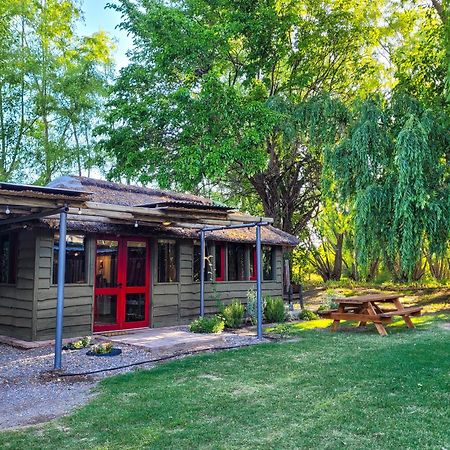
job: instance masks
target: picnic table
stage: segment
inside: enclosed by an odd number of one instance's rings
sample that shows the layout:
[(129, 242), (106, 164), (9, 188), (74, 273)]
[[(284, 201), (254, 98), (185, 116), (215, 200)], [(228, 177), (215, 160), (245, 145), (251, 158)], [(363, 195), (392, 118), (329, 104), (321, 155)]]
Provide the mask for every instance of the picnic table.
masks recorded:
[[(339, 305), (337, 309), (328, 310), (319, 312), (319, 315), (325, 318), (333, 319), (332, 330), (337, 331), (341, 320), (350, 321), (359, 321), (359, 326), (364, 326), (369, 322), (373, 322), (380, 335), (385, 336), (387, 335), (384, 325), (392, 322), (393, 316), (401, 316), (409, 328), (415, 328), (411, 320), (411, 316), (420, 315), (422, 308), (414, 306), (410, 307), (406, 307), (400, 302), (401, 294), (370, 294), (368, 295), (357, 296), (342, 298), (338, 298), (334, 301)], [(395, 308), (385, 309), (384, 306), (387, 302), (393, 304)], [(382, 304), (383, 308), (379, 306)]]

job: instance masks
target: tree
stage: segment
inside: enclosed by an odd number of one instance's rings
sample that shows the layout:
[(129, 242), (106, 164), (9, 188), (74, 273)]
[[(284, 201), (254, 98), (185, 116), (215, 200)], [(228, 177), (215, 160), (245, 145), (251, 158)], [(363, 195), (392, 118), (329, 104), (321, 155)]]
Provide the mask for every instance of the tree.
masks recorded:
[(103, 33), (80, 37), (75, 34), (76, 21), (81, 18), (81, 12), (73, 0), (44, 0), (39, 2), (32, 0), (5, 0), (0, 7), (0, 56), (2, 63), (0, 67), (0, 180), (33, 180), (40, 184), (47, 183), (55, 173), (88, 166), (91, 158), (91, 130), (95, 122), (93, 118), (100, 108), (111, 63), (110, 56), (111, 40)]
[(323, 147), (334, 144), (345, 128), (347, 113), (344, 103), (377, 87), (384, 67), (371, 55), (382, 31), (375, 25), (381, 13), (377, 2), (347, 0), (343, 2), (287, 1), (223, 1), (185, 0), (170, 3), (159, 0), (123, 0), (115, 7), (124, 17), (123, 28), (133, 36), (136, 47), (130, 51), (131, 64), (123, 70), (114, 87), (104, 123), (97, 131), (102, 135), (101, 149), (116, 162), (109, 176), (116, 179), (123, 177), (145, 183), (157, 180), (160, 186), (194, 190), (213, 184), (236, 187), (256, 196), (265, 214), (274, 218), (276, 225), (291, 233), (300, 233), (318, 210), (320, 199), (319, 190)]
[(370, 261), (381, 255), (387, 265), (400, 280), (412, 279), (425, 247), (428, 254), (442, 257), (447, 250), (449, 240), (450, 220), (449, 152), (450, 136), (447, 126), (447, 116), (441, 112), (428, 110), (416, 100), (399, 89), (389, 102), (380, 97), (371, 99), (360, 105), (355, 114), (355, 119), (347, 137), (328, 154), (327, 165), (331, 170), (342, 202), (353, 210), (357, 261), (367, 273)]

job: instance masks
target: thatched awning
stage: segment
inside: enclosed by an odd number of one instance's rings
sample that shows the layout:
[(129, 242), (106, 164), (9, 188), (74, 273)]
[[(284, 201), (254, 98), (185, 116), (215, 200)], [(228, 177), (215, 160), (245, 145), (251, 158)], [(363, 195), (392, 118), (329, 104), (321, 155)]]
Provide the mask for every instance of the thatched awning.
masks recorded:
[[(132, 224), (109, 224), (97, 222), (91, 222), (87, 221), (83, 222), (69, 220), (67, 230), (97, 234), (108, 234), (167, 238), (188, 239), (199, 240), (199, 229), (141, 224), (137, 228)], [(217, 241), (254, 244), (255, 240), (255, 227), (230, 230), (225, 230), (210, 232), (206, 234), (206, 239), (210, 241)], [(292, 247), (298, 245), (298, 239), (291, 235), (269, 225), (261, 228), (262, 243), (267, 245), (290, 246)], [(47, 219), (45, 221), (49, 227), (57, 227), (57, 222)]]
[[(198, 239), (200, 228), (207, 226), (226, 226), (240, 224), (250, 224), (262, 221), (271, 223), (272, 219), (253, 216), (241, 213), (207, 198), (187, 193), (181, 193), (137, 186), (127, 185), (89, 178), (73, 176), (65, 176), (55, 180), (46, 187), (37, 187), (33, 190), (22, 189), (19, 185), (12, 185), (17, 199), (21, 196), (35, 203), (43, 201), (55, 201), (57, 205), (65, 205), (69, 206), (68, 223), (69, 230), (101, 234), (117, 234), (159, 236), (190, 239)], [(251, 228), (225, 229), (208, 233), (207, 239), (220, 241), (254, 243), (255, 239), (255, 231), (252, 227)], [(262, 228), (262, 241), (266, 244), (285, 246), (298, 246), (298, 239), (271, 226)], [(39, 220), (41, 225), (58, 228), (58, 215)]]

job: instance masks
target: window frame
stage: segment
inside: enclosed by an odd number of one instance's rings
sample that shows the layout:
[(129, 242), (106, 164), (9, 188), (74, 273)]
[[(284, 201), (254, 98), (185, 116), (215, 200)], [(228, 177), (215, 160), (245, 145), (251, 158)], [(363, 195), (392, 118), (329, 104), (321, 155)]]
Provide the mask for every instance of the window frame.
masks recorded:
[[(222, 243), (216, 243), (215, 245), (214, 256), (215, 257), (214, 262), (214, 280), (217, 282), (222, 282), (226, 281), (225, 278), (225, 274), (227, 273), (226, 260), (225, 256), (226, 252), (226, 245)], [(217, 251), (219, 248), (220, 266), (220, 276), (217, 276)]]
[[(227, 265), (226, 269), (227, 277), (227, 281), (234, 282), (242, 282), (249, 281), (247, 274), (246, 266), (247, 250), (247, 245), (240, 242), (234, 243), (235, 242), (227, 244)], [(230, 279), (230, 251), (231, 247), (236, 249), (241, 248), (243, 252), (243, 277), (241, 278), (238, 277), (239, 273), (239, 262), (237, 258), (237, 252), (235, 252), (233, 256), (236, 258), (236, 279)]]
[[(275, 265), (275, 260), (276, 248), (275, 246), (267, 245), (263, 245), (261, 249), (262, 267), (262, 280), (265, 281), (276, 281)], [(270, 261), (271, 273), (271, 278), (266, 278), (264, 275), (264, 251), (266, 250), (269, 249), (271, 253)]]
[[(175, 284), (180, 282), (180, 268), (179, 259), (180, 255), (178, 242), (176, 240), (168, 239), (158, 239), (156, 242), (156, 263), (157, 269), (155, 274), (156, 278), (155, 283), (158, 284)], [(165, 281), (160, 281), (160, 244), (173, 245), (175, 250), (175, 267), (176, 275), (175, 280), (169, 281), (171, 280)], [(169, 272), (169, 266), (167, 266), (166, 269), (167, 275)]]
[[(205, 272), (205, 282), (210, 282), (213, 278), (213, 266), (212, 262), (213, 256), (211, 252), (211, 246), (205, 241), (205, 259), (206, 259), (204, 268)], [(196, 248), (199, 252), (198, 259), (199, 257), (199, 266), (200, 264), (200, 242), (194, 241), (193, 245), (193, 249), (192, 256), (193, 254), (192, 265), (192, 283), (200, 283), (200, 267), (198, 267), (198, 280), (195, 279), (196, 272), (195, 268), (196, 254)]]
[[(249, 280), (252, 281), (256, 281), (257, 279), (257, 264), (256, 251), (256, 247), (255, 245), (251, 245), (249, 251), (250, 255), (249, 276)], [(253, 260), (253, 274), (252, 272), (252, 268), (251, 263)]]
[(17, 284), (17, 275), (18, 269), (17, 265), (18, 257), (18, 233), (14, 231), (8, 231), (10, 232), (0, 233), (0, 239), (1, 241), (4, 237), (8, 237), (9, 248), (8, 271), (8, 281), (0, 281), (0, 286), (13, 286)]
[[(89, 250), (88, 237), (86, 233), (72, 232), (66, 233), (66, 266), (65, 268), (67, 272), (67, 238), (70, 236), (83, 236), (84, 254), (84, 281), (78, 282), (69, 283), (64, 280), (64, 286), (89, 286)], [(55, 271), (55, 243), (59, 238), (59, 234), (57, 231), (53, 236), (52, 252), (51, 275), (51, 286), (57, 286), (57, 270)], [(56, 275), (56, 281), (54, 278)], [(56, 261), (57, 264), (57, 258)]]

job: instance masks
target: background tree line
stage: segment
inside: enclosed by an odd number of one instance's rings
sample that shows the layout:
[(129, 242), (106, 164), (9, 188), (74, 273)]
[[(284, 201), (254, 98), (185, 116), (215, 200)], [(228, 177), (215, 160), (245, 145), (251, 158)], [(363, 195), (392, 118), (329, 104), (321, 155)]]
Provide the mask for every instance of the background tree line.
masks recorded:
[(449, 231), (450, 227), (449, 178), (450, 24), (448, 0), (430, 0), (429, 5), (413, 1), (298, 0), (117, 0), (110, 5), (122, 14), (122, 28), (133, 37), (134, 46), (129, 53), (130, 63), (113, 79), (109, 79), (111, 43), (106, 35), (76, 36), (75, 25), (82, 12), (72, 0), (22, 1), (7, 0), (0, 7), (1, 60), (6, 62), (0, 70), (1, 145), (0, 180), (30, 179), (45, 184), (55, 173), (85, 172), (95, 163), (111, 179), (192, 191), (212, 196), (250, 212), (273, 217), (277, 226), (300, 237), (303, 243), (294, 256), (299, 268), (309, 267), (325, 279), (374, 279), (381, 269), (397, 280), (419, 279), (426, 272), (439, 279), (449, 278)]
[(99, 113), (106, 91), (106, 83), (111, 67), (111, 40), (103, 32), (89, 36), (77, 36), (76, 24), (81, 18), (81, 10), (73, 0), (2, 0), (0, 9), (0, 181), (24, 181), (46, 184), (54, 175), (65, 172), (87, 173), (94, 160), (92, 129), (98, 119)]

